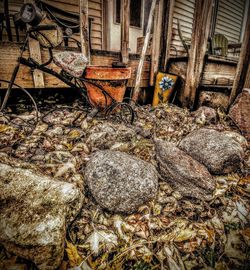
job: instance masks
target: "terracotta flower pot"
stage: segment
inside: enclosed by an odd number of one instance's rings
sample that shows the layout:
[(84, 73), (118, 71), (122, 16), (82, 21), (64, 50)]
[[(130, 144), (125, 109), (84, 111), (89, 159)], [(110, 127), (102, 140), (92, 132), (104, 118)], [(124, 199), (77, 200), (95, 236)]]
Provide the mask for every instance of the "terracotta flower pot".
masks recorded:
[[(101, 86), (110, 96), (118, 102), (122, 102), (125, 93), (127, 80), (131, 77), (131, 68), (116, 68), (108, 67), (92, 66), (88, 66), (85, 70), (84, 78), (89, 80), (89, 81)], [(90, 83), (85, 82), (87, 88), (87, 92), (90, 103), (94, 106), (103, 109), (111, 104), (112, 100), (110, 97), (104, 95), (102, 91), (96, 86)]]

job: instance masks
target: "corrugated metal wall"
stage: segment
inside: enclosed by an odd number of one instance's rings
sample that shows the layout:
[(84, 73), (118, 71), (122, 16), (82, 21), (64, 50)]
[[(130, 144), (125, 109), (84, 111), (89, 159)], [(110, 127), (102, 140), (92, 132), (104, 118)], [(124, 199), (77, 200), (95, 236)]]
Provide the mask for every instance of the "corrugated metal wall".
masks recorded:
[(192, 32), (193, 18), (194, 14), (195, 0), (176, 0), (175, 3), (174, 7), (173, 22), (173, 27), (172, 40), (171, 45), (175, 48), (171, 48), (171, 52), (170, 54), (171, 56), (175, 56), (177, 51), (177, 56), (186, 55), (186, 52), (183, 46), (179, 36), (178, 34), (177, 19), (179, 19), (181, 25), (181, 29), (184, 37), (191, 38)]
[[(102, 9), (103, 11), (102, 4), (102, 0), (89, 0), (89, 17), (93, 18), (91, 36), (91, 44), (93, 49), (102, 49), (103, 38), (102, 29)], [(74, 13), (79, 14), (78, 0), (45, 0), (45, 2), (49, 2), (48, 3), (66, 11), (68, 11)], [(19, 11), (21, 6), (24, 2), (24, 0), (9, 0), (9, 10), (10, 14), (13, 14)], [(12, 32), (13, 37), (14, 35), (14, 41), (16, 41), (15, 32), (13, 21), (11, 18)], [(4, 40), (8, 40), (6, 32), (4, 30)], [(0, 9), (3, 10), (2, 4), (2, 0), (1, 2)], [(79, 39), (79, 35), (76, 35), (76, 38)], [(23, 37), (23, 33), (19, 33), (22, 35)]]
[(219, 2), (216, 22), (215, 33), (220, 33), (226, 36), (230, 43), (236, 43), (240, 41), (241, 31), (245, 5), (245, 0), (219, 0)]

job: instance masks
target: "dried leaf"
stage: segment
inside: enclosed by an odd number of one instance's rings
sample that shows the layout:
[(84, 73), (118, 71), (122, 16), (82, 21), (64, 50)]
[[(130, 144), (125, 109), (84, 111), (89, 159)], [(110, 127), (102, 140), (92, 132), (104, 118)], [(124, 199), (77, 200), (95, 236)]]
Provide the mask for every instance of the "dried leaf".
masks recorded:
[(75, 246), (71, 243), (67, 241), (66, 242), (66, 250), (65, 248), (68, 257), (70, 266), (73, 267), (80, 265), (80, 264), (82, 261), (82, 259), (78, 252), (77, 247)]

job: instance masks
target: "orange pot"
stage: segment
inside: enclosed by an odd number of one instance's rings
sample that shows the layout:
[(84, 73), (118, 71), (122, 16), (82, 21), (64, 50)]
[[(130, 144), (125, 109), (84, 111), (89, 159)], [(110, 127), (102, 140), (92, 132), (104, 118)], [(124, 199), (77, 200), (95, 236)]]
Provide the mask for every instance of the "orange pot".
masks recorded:
[(84, 79), (88, 79), (89, 83), (85, 82), (90, 103), (94, 106), (103, 109), (111, 104), (112, 100), (110, 97), (104, 95), (102, 91), (96, 86), (90, 83), (92, 82), (96, 84), (101, 86), (110, 96), (118, 102), (122, 102), (125, 93), (127, 80), (131, 77), (131, 68), (118, 68), (106, 67), (94, 66), (90, 66), (85, 69)]

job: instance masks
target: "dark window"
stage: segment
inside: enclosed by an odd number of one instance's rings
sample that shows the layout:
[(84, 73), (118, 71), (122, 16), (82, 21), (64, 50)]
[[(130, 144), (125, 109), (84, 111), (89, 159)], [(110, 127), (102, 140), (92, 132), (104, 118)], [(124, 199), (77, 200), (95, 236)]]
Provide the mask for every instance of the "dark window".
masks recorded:
[[(141, 0), (131, 0), (130, 3), (130, 26), (141, 27)], [(120, 23), (121, 19), (121, 0), (115, 0), (115, 21), (116, 23)]]
[(134, 0), (130, 1), (130, 25), (132, 26), (141, 27), (141, 0), (132, 1)]
[(121, 0), (116, 0), (115, 3), (116, 1), (115, 6), (115, 12), (116, 10), (115, 15), (115, 21), (116, 23), (120, 23), (121, 19), (121, 11), (120, 13), (121, 9)]

